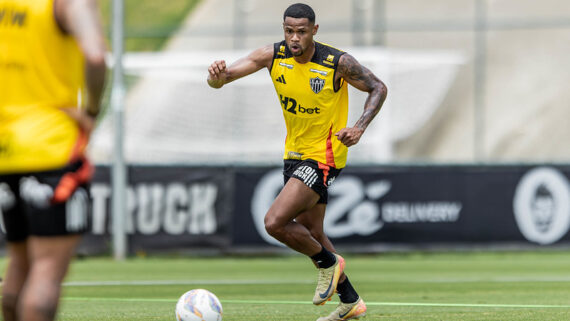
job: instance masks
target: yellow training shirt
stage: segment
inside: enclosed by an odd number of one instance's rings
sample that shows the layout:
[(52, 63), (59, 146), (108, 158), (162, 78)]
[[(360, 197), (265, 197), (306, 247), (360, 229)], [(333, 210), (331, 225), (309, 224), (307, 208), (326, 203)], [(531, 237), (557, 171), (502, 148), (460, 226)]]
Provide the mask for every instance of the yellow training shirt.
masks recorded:
[(347, 155), (347, 147), (334, 136), (339, 130), (346, 127), (348, 114), (348, 91), (346, 82), (341, 78), (341, 87), (335, 90), (334, 85), (334, 79), (339, 60), (344, 52), (319, 42), (315, 42), (315, 52), (310, 62), (303, 64), (297, 63), (290, 52), (285, 41), (274, 44), (274, 55), (270, 73), (282, 108), (287, 130), (284, 159), (297, 159), (301, 160), (310, 159), (339, 169), (345, 167)]
[(0, 173), (16, 173), (54, 169), (65, 166), (68, 162), (83, 152), (85, 145), (84, 140), (75, 121), (68, 117), (60, 108), (78, 108), (84, 88), (84, 60), (76, 40), (61, 31), (54, 17), (53, 0), (0, 0)]

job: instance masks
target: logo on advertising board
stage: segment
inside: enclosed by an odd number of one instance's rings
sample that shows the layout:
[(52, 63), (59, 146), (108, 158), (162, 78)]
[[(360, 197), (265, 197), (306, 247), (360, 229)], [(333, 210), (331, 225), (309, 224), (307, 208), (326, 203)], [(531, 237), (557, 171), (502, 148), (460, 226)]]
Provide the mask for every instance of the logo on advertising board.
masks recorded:
[(544, 245), (551, 244), (556, 242), (566, 235), (570, 227), (570, 186), (566, 177), (559, 170), (549, 167), (538, 167), (527, 172), (521, 179), (516, 189), (513, 201), (513, 208), (516, 222), (523, 236), (529, 241)]
[[(345, 175), (336, 179), (329, 189), (329, 201), (324, 222), (324, 230), (330, 238), (340, 238), (353, 235), (370, 236), (381, 230), (385, 224), (399, 223), (403, 224), (412, 223), (436, 223), (453, 222), (458, 221), (463, 204), (458, 201), (428, 201), (420, 202), (398, 201), (381, 201), (392, 189), (392, 181), (384, 179), (365, 183), (361, 178), (351, 175)], [(251, 210), (255, 227), (262, 239), (268, 243), (284, 246), (266, 232), (264, 224), (264, 217), (283, 185), (283, 175), (281, 170), (275, 170), (269, 172), (262, 177), (255, 188), (251, 203)]]
[[(177, 182), (150, 182), (148, 183), (138, 183), (127, 188), (127, 212), (125, 218), (126, 230), (128, 234), (154, 235), (162, 231), (167, 235), (206, 235), (215, 234), (220, 224), (216, 215), (216, 202), (219, 194), (217, 185), (210, 182), (189, 182), (185, 184)], [(92, 183), (90, 192), (92, 200), (91, 233), (95, 235), (102, 235), (110, 232), (111, 227), (109, 206), (111, 195), (111, 188), (110, 183)], [(67, 210), (67, 227), (69, 231), (83, 228), (85, 217), (76, 215), (87, 211), (88, 198), (87, 191), (79, 188), (66, 205), (74, 210)], [(5, 233), (2, 217), (2, 212), (15, 206), (16, 198), (6, 183), (0, 183), (0, 232)], [(41, 193), (36, 199), (42, 200)]]
[[(153, 235), (163, 232), (167, 235), (179, 236), (184, 234), (189, 235), (209, 235), (217, 232), (219, 224), (216, 215), (216, 203), (219, 193), (217, 185), (211, 182), (146, 182), (133, 185), (127, 187), (127, 211), (125, 215), (126, 232), (130, 234)], [(111, 196), (111, 186), (106, 183), (94, 183), (91, 188), (91, 194), (93, 199), (92, 230), (93, 235), (101, 235), (110, 232), (110, 215), (108, 206)]]

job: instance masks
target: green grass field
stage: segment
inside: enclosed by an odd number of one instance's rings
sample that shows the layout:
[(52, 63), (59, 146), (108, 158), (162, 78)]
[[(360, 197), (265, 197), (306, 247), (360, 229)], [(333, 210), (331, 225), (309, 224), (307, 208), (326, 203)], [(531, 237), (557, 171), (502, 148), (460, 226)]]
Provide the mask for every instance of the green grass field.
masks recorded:
[[(334, 309), (338, 301), (336, 297), (324, 306), (318, 307), (311, 304), (317, 272), (309, 260), (299, 255), (270, 257), (162, 258), (138, 258), (120, 262), (107, 258), (91, 258), (76, 260), (66, 281), (58, 320), (114, 320), (174, 320), (174, 306), (179, 296), (186, 291), (195, 288), (205, 288), (215, 293), (221, 300), (224, 310), (224, 321), (244, 321), (271, 320), (294, 321), (314, 320)], [(502, 320), (570, 320), (570, 255), (565, 252), (511, 252), (505, 253), (421, 253), (360, 256), (347, 256), (347, 272), (356, 288), (368, 304), (367, 320)], [(1, 259), (0, 266), (3, 272), (6, 260)]]

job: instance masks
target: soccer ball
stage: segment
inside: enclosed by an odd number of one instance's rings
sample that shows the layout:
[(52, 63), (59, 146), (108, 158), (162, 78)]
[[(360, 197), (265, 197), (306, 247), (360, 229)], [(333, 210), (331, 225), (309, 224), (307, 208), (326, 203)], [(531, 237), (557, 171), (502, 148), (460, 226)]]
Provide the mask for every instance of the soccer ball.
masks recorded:
[(178, 300), (175, 311), (177, 321), (222, 321), (222, 305), (216, 296), (212, 293), (204, 289), (193, 289), (183, 294)]

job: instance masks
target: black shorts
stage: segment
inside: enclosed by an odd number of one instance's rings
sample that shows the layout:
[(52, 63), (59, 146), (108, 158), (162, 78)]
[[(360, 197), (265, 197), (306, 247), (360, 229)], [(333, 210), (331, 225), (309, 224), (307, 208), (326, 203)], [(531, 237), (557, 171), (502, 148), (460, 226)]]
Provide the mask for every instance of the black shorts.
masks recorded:
[(328, 188), (340, 173), (342, 169), (338, 169), (310, 159), (304, 160), (298, 160), (284, 159), (284, 168), (283, 172), (284, 176), (284, 183), (286, 184), (291, 177), (298, 179), (317, 193), (320, 197), (318, 203), (326, 204), (328, 201)]
[(90, 200), (87, 183), (91, 177), (93, 169), (87, 161), (80, 161), (59, 170), (18, 174), (0, 175), (0, 211), (2, 215), (2, 221), (7, 241), (12, 242), (24, 241), (29, 236), (57, 236), (84, 233), (88, 228), (90, 205)]

